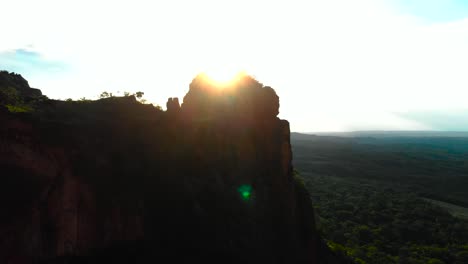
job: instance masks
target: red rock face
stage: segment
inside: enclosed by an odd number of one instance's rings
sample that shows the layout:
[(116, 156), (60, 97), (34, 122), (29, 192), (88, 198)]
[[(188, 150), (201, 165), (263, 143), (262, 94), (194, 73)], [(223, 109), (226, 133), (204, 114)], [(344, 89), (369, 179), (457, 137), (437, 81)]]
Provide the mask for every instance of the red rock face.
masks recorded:
[[(195, 79), (180, 108), (177, 100), (169, 100), (167, 113), (149, 113), (136, 102), (127, 104), (128, 110), (138, 116), (124, 116), (107, 102), (88, 106), (97, 108), (91, 119), (83, 115), (75, 118), (75, 124), (58, 118), (53, 120), (27, 121), (10, 114), (0, 115), (0, 166), (8, 169), (8, 174), (1, 174), (12, 190), (5, 205), (18, 210), (0, 225), (0, 263), (20, 256), (32, 259), (52, 259), (59, 256), (88, 256), (99, 250), (113, 247), (117, 244), (144, 241), (152, 245), (150, 250), (140, 254), (160, 254), (195, 260), (221, 257), (236, 263), (253, 261), (267, 263), (317, 263), (317, 238), (312, 208), (306, 191), (296, 184), (292, 175), (289, 122), (277, 118), (279, 101), (275, 91), (246, 76), (239, 84), (222, 91), (216, 91)], [(16, 192), (15, 188), (31, 185), (35, 187), (26, 193)], [(58, 103), (53, 113), (63, 113)], [(173, 114), (180, 112), (181, 118)]]

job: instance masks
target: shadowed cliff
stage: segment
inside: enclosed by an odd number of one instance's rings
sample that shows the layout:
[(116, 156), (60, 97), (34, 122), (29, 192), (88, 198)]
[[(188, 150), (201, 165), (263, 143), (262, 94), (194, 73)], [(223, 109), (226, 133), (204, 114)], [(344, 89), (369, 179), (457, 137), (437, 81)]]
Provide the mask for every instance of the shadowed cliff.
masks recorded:
[[(148, 260), (173, 263), (177, 261), (235, 263), (335, 263), (335, 259), (321, 241), (316, 231), (313, 211), (308, 194), (303, 185), (293, 176), (289, 123), (276, 117), (279, 111), (279, 98), (271, 87), (264, 86), (250, 76), (240, 75), (230, 84), (215, 83), (203, 74), (193, 80), (181, 106), (177, 98), (169, 98), (166, 111), (140, 103), (132, 96), (107, 98), (96, 101), (80, 101), (68, 102), (49, 100), (21, 99), (28, 83), (20, 82), (20, 88), (0, 79), (0, 90), (13, 93), (23, 106), (30, 102), (35, 104), (23, 113), (16, 113), (10, 98), (0, 97), (0, 102), (9, 102), (10, 107), (0, 109), (0, 165), (2, 169), (0, 200), (4, 215), (0, 219), (0, 263), (21, 263), (46, 262), (71, 260), (81, 263), (144, 263)], [(33, 92), (32, 97), (40, 97), (41, 93)]]

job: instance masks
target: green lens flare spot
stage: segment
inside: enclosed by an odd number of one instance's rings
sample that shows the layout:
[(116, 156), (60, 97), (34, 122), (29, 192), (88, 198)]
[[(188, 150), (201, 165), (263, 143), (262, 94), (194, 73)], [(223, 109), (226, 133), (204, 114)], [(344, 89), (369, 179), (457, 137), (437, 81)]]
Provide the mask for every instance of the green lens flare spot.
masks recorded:
[(252, 193), (252, 186), (248, 185), (241, 185), (238, 189), (238, 191), (241, 197), (244, 201), (246, 201), (250, 200)]

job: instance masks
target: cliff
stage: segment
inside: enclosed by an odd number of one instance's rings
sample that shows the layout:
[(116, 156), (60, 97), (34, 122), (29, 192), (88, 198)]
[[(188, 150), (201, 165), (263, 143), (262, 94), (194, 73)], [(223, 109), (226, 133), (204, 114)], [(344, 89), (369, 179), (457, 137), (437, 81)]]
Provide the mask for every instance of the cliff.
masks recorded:
[[(97, 101), (69, 102), (48, 100), (39, 104), (29, 113), (12, 113), (5, 108), (0, 108), (0, 165), (1, 171), (0, 204), (3, 214), (0, 218), (0, 263), (33, 263), (38, 261), (49, 262), (71, 259), (88, 263), (145, 263), (146, 259), (172, 263), (178, 261), (195, 262), (216, 261), (222, 263), (328, 263), (334, 260), (316, 232), (313, 211), (307, 191), (293, 175), (289, 123), (278, 118), (279, 99), (274, 90), (247, 76), (239, 76), (235, 83), (222, 87), (201, 74), (194, 79), (181, 106), (176, 98), (169, 98), (166, 111), (137, 102), (133, 96), (101, 99)], [(0, 83), (0, 89), (4, 89), (5, 83)]]

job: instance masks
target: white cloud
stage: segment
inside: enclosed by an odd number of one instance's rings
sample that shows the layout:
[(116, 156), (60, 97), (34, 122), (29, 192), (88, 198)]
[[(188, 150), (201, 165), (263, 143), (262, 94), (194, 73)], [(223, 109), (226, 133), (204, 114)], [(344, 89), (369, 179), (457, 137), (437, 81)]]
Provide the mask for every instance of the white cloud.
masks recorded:
[(28, 47), (39, 52), (47, 59), (64, 61), (71, 67), (67, 75), (35, 77), (29, 82), (53, 97), (65, 98), (98, 95), (102, 90), (129, 91), (143, 90), (150, 100), (163, 105), (167, 97), (184, 95), (193, 76), (200, 70), (221, 67), (246, 69), (263, 82), (275, 88), (281, 98), (281, 117), (293, 120), (291, 129), (305, 131), (334, 129), (334, 130), (387, 128), (418, 129), (425, 126), (400, 119), (391, 112), (431, 109), (465, 108), (468, 95), (468, 19), (449, 23), (429, 24), (415, 17), (400, 15), (384, 1), (361, 0), (357, 1), (110, 1), (34, 1), (18, 0), (1, 3), (6, 11), (0, 18), (4, 38), (0, 43), (0, 51)]

